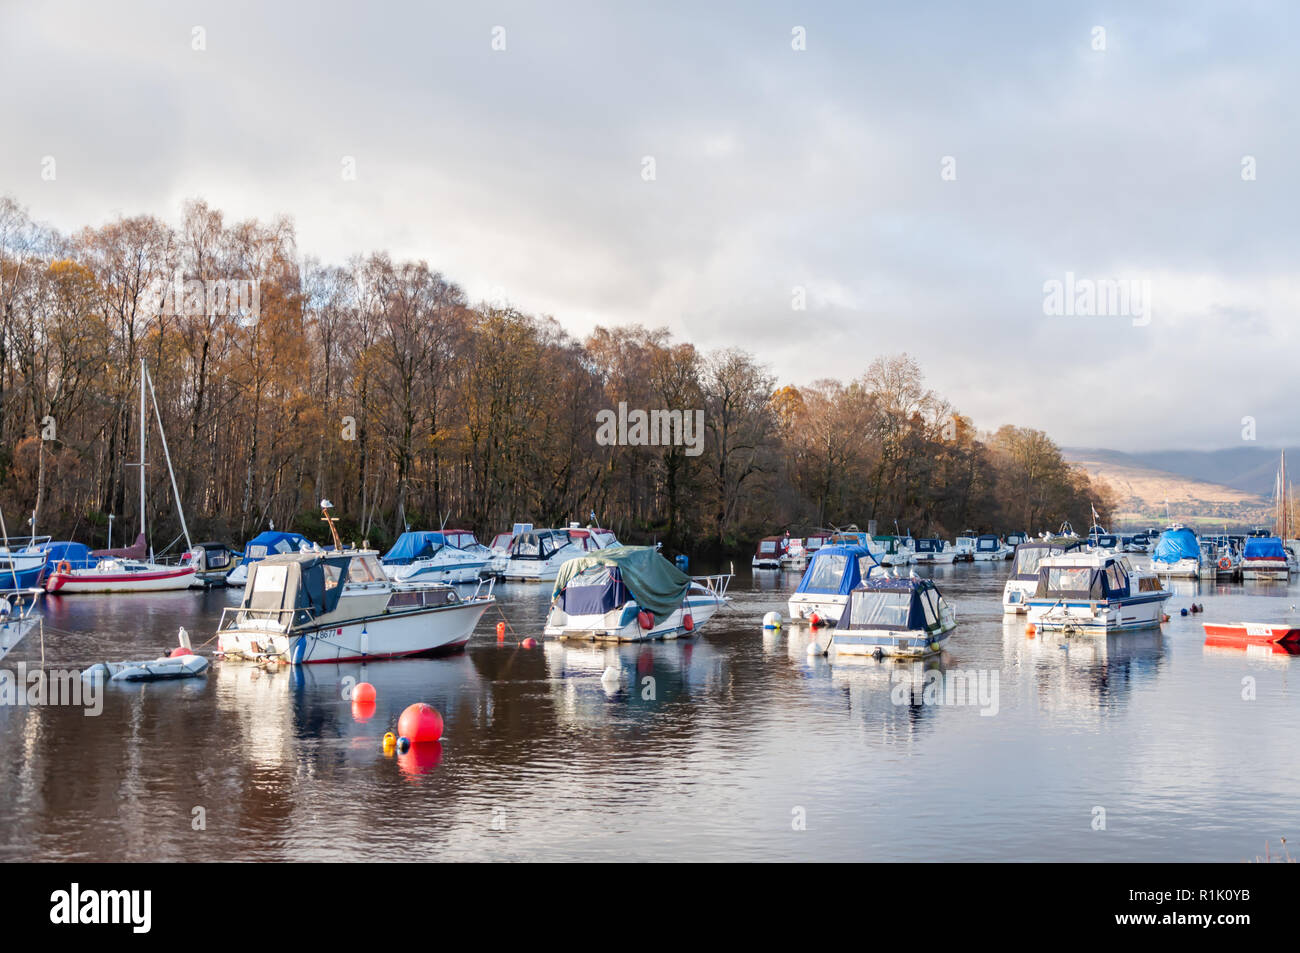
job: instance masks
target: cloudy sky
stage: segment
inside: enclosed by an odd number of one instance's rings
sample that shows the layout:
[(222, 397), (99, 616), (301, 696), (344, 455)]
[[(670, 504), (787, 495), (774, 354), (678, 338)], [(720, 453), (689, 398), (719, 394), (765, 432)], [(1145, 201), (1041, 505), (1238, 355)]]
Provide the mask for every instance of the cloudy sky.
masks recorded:
[[(972, 4), (738, 3), (656, 3), (639, 12), (611, 3), (243, 3), (0, 3), (0, 186), (39, 219), (66, 230), (146, 211), (177, 222), (182, 201), (199, 196), (236, 218), (292, 216), (302, 251), (332, 262), (375, 249), (427, 260), (479, 299), (504, 298), (583, 333), (600, 323), (663, 325), (707, 348), (738, 343), (756, 353), (787, 383), (859, 375), (874, 356), (906, 350), (921, 360), (929, 384), (985, 428), (1011, 422), (1044, 428), (1063, 444), (1134, 449), (1239, 447), (1244, 416), (1255, 418), (1259, 444), (1300, 443), (1295, 393), (1300, 142), (1294, 3), (1009, 3), (978, 11)], [(1146, 281), (1151, 314), (1045, 315), (1044, 284), (1046, 281)], [(52, 155), (57, 177), (41, 178)]]

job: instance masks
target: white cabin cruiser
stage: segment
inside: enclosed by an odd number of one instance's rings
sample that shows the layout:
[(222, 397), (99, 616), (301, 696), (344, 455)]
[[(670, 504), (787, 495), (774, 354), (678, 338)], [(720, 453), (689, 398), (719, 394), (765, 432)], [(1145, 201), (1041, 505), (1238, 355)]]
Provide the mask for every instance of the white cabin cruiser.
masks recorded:
[(509, 558), (501, 574), (505, 580), (548, 582), (556, 579), (560, 569), (568, 560), (592, 553), (619, 544), (610, 530), (572, 526), (566, 529), (529, 530), (516, 536), (510, 546)]
[(1155, 572), (1134, 569), (1126, 556), (1095, 552), (1076, 552), (1046, 557), (1040, 562), (1037, 588), (1028, 602), (1028, 622), (1043, 632), (1101, 634), (1159, 626), (1163, 619), (1165, 602), (1173, 594), (1164, 588)]
[(782, 570), (793, 571), (803, 571), (817, 551), (831, 542), (832, 536), (828, 533), (818, 533), (802, 539), (795, 538), (790, 540), (787, 550), (779, 559), (779, 565)]
[(476, 583), (489, 569), (490, 553), (484, 546), (482, 554), (469, 552), (452, 543), (447, 533), (410, 531), (402, 534), (382, 559), (385, 573), (396, 583)]
[(1047, 557), (1078, 550), (1083, 543), (1076, 537), (1055, 537), (1043, 539), (1037, 539), (1022, 543), (1016, 548), (1010, 576), (1004, 587), (1003, 602), (1004, 614), (1024, 614), (1027, 610), (1027, 602), (1037, 588), (1038, 572), (1042, 560)]
[(857, 545), (838, 544), (822, 547), (813, 557), (788, 605), (791, 620), (809, 620), (815, 615), (822, 622), (833, 624), (838, 621), (849, 599), (849, 594), (869, 577), (878, 564), (866, 547)]
[(1013, 551), (997, 536), (993, 534), (984, 534), (977, 537), (974, 542), (973, 555), (974, 561), (1005, 561)]
[(1253, 536), (1246, 539), (1241, 558), (1240, 564), (1243, 580), (1279, 580), (1284, 582), (1288, 580), (1290, 571), (1287, 551), (1278, 537), (1263, 537)]
[(671, 639), (692, 634), (727, 603), (726, 591), (731, 575), (688, 577), (652, 547), (615, 545), (591, 554), (568, 560), (557, 575), (544, 631), (546, 635), (563, 639), (638, 641)]
[(872, 575), (861, 587), (854, 589), (833, 633), (831, 642), (837, 655), (862, 655), (912, 657), (931, 655), (941, 651), (956, 623), (955, 614), (932, 581), (912, 575), (905, 577), (881, 574)]
[(914, 561), (919, 564), (953, 564), (959, 555), (956, 549), (948, 546), (943, 539), (936, 538), (917, 538), (915, 542)]
[(482, 614), (496, 602), (491, 592), (463, 598), (451, 585), (397, 586), (388, 579), (376, 552), (367, 550), (331, 550), (269, 556), (253, 565), (241, 604), (224, 610), (218, 630), (218, 650), (228, 657), (257, 659), (274, 658), (294, 664), (371, 660), (434, 655), (463, 649)]

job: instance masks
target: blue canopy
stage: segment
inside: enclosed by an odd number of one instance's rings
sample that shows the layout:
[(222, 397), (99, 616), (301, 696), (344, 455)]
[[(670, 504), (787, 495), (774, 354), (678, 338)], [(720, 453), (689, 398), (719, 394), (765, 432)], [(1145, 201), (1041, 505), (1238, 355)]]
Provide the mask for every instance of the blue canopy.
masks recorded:
[(1279, 538), (1275, 537), (1266, 537), (1264, 538), (1251, 538), (1246, 540), (1243, 555), (1243, 559), (1286, 559), (1287, 555)]
[(401, 534), (393, 546), (382, 558), (383, 563), (391, 565), (406, 565), (418, 558), (429, 555), (438, 547), (448, 543), (443, 533), (439, 532), (407, 531)]
[(62, 561), (67, 561), (72, 569), (81, 569), (90, 568), (96, 565), (98, 560), (91, 556), (89, 548), (85, 544), (69, 541), (51, 542), (45, 549), (47, 556), (47, 566), (55, 566)]
[(851, 545), (828, 545), (818, 549), (812, 557), (796, 591), (802, 593), (847, 595), (863, 581), (877, 564), (866, 547)]
[(837, 623), (837, 629), (864, 629), (927, 630), (939, 623), (928, 623), (926, 607), (931, 618), (939, 619), (943, 602), (938, 590), (930, 579), (914, 577), (893, 577), (877, 573), (850, 594), (849, 604)]
[(312, 545), (305, 537), (296, 533), (276, 531), (264, 531), (247, 542), (243, 556), (244, 561), (258, 561), (269, 555), (292, 553), (298, 552), (302, 544)]
[(1152, 555), (1153, 562), (1174, 563), (1184, 559), (1200, 560), (1200, 550), (1198, 541), (1193, 531), (1187, 528), (1179, 528), (1165, 531), (1160, 536)]

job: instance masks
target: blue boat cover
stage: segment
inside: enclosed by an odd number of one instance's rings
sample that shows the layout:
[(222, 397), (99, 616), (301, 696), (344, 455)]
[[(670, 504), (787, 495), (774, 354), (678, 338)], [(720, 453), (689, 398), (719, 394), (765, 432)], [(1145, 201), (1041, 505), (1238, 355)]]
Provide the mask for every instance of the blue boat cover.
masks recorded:
[(56, 566), (61, 561), (67, 561), (72, 569), (81, 569), (90, 568), (97, 564), (98, 560), (91, 557), (89, 548), (83, 544), (69, 541), (51, 542), (46, 548), (47, 558), (46, 566)]
[[(244, 561), (259, 560), (268, 555), (295, 553), (299, 551), (301, 544), (311, 544), (304, 536), (296, 533), (276, 531), (264, 531), (247, 542), (243, 555)], [(265, 547), (265, 552), (252, 556), (253, 547)]]
[(1180, 528), (1165, 531), (1161, 534), (1153, 552), (1152, 561), (1171, 564), (1183, 559), (1200, 559), (1200, 550), (1198, 541), (1193, 531), (1187, 528)]
[(938, 618), (942, 599), (937, 588), (930, 579), (914, 577), (893, 577), (876, 573), (851, 593), (848, 605), (838, 621), (837, 629), (870, 629), (929, 630), (923, 600), (930, 605), (932, 616)]
[(391, 565), (406, 565), (414, 560), (431, 554), (438, 546), (447, 545), (446, 537), (440, 532), (407, 531), (401, 534), (393, 546), (382, 558), (383, 563)]
[(1243, 555), (1243, 559), (1286, 559), (1287, 555), (1279, 538), (1275, 537), (1267, 537), (1265, 538), (1250, 538), (1246, 540)]
[(817, 550), (811, 558), (796, 592), (803, 593), (848, 595), (851, 591), (859, 586), (877, 564), (865, 547), (850, 545), (828, 545)]

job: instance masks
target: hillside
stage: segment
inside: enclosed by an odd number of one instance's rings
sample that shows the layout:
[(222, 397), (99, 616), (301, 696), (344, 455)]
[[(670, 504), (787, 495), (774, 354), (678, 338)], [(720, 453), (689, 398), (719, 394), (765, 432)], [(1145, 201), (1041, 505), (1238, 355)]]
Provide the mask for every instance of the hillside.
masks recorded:
[[(1117, 525), (1162, 525), (1166, 520), (1166, 500), (1170, 517), (1180, 522), (1241, 526), (1267, 523), (1272, 517), (1271, 504), (1267, 496), (1231, 485), (1145, 464), (1134, 455), (1102, 449), (1067, 448), (1062, 452), (1068, 461), (1085, 469), (1090, 476), (1106, 482), (1114, 491), (1118, 505), (1114, 520)], [(1169, 453), (1158, 455), (1175, 462), (1205, 463), (1210, 455)], [(1221, 472), (1228, 469), (1224, 460), (1220, 459)], [(1250, 471), (1238, 470), (1237, 479)]]

